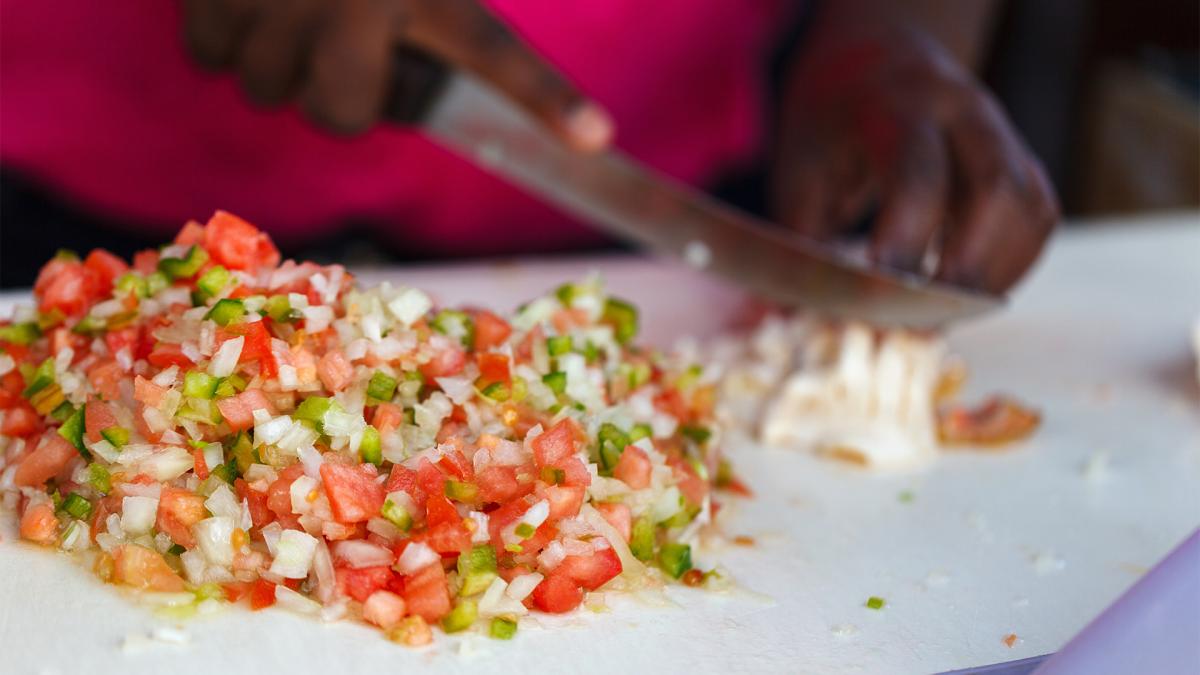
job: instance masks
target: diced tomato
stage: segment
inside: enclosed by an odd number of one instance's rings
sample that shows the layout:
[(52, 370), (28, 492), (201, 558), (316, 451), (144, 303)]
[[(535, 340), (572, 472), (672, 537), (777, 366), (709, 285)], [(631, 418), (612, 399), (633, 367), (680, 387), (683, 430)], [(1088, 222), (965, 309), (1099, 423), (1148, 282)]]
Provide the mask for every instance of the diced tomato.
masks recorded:
[(426, 499), (426, 492), (418, 483), (418, 473), (400, 464), (394, 464), (385, 487), (386, 492), (402, 491), (408, 494), (413, 500), (417, 508), (422, 511), (425, 509)]
[(117, 419), (110, 405), (98, 399), (88, 401), (85, 407), (85, 428), (88, 442), (95, 442), (101, 439), (100, 432), (104, 430), (117, 425)]
[(582, 591), (577, 583), (564, 574), (560, 574), (556, 571), (545, 578), (534, 590), (532, 594), (533, 605), (539, 610), (550, 613), (564, 613), (575, 609), (581, 604), (583, 596)]
[(47, 264), (39, 275), (34, 294), (39, 298), (39, 309), (45, 313), (58, 309), (68, 316), (82, 315), (90, 304), (104, 292), (96, 273), (79, 262), (54, 259)]
[(414, 540), (426, 542), (434, 551), (444, 555), (458, 555), (471, 546), (471, 534), (466, 528), (460, 517), (453, 522), (443, 522), (430, 525), (429, 529), (414, 536)]
[(336, 567), (335, 572), (338, 592), (343, 595), (348, 596), (359, 602), (365, 602), (367, 598), (380, 589), (388, 588), (395, 575), (388, 565), (356, 569), (345, 567)]
[(547, 522), (555, 522), (578, 515), (583, 503), (586, 490), (581, 487), (547, 486), (539, 484), (535, 494), (540, 497), (547, 500), (549, 504), (550, 512)]
[(389, 591), (380, 590), (373, 593), (363, 604), (363, 616), (365, 620), (386, 630), (398, 625), (405, 615), (406, 605), (403, 598)]
[(165, 533), (177, 544), (189, 549), (194, 547), (196, 543), (191, 531), (191, 526), (208, 516), (203, 496), (185, 489), (166, 487), (161, 490), (156, 521), (156, 528)]
[(503, 503), (522, 496), (532, 491), (535, 483), (531, 480), (522, 483), (517, 480), (517, 468), (506, 466), (491, 466), (476, 475), (475, 481), (479, 488), (480, 498), (484, 503)]
[(228, 582), (221, 585), (226, 599), (229, 603), (235, 603), (248, 594), (252, 587), (252, 582), (236, 581), (234, 582)]
[(563, 559), (559, 566), (555, 568), (554, 573), (563, 575), (588, 590), (595, 590), (622, 572), (622, 564), (614, 549), (608, 548), (596, 551), (589, 556), (570, 555)]
[(114, 560), (114, 578), (116, 582), (144, 589), (162, 592), (179, 592), (185, 590), (185, 583), (168, 565), (162, 555), (151, 549), (135, 544), (126, 544), (116, 548), (113, 554)]
[(517, 363), (529, 363), (532, 359), (534, 346), (542, 343), (545, 337), (542, 328), (538, 325), (528, 332), (524, 338), (519, 342), (514, 351), (514, 357)]
[(84, 354), (84, 350), (88, 341), (86, 337), (73, 333), (67, 327), (59, 327), (54, 329), (50, 333), (50, 349), (52, 354), (57, 354), (68, 348), (72, 349), (75, 355), (76, 360)]
[(639, 490), (650, 486), (652, 465), (646, 452), (637, 446), (630, 445), (625, 448), (613, 470), (613, 476), (629, 485), (631, 489)]
[(254, 426), (253, 411), (258, 410), (265, 410), (274, 417), (275, 413), (274, 407), (261, 389), (248, 389), (236, 395), (219, 400), (215, 403), (222, 416), (233, 431), (240, 431), (249, 429)]
[(351, 383), (354, 373), (353, 367), (340, 351), (330, 351), (321, 357), (317, 365), (318, 376), (326, 389), (332, 392), (339, 392)]
[(379, 432), (381, 437), (385, 437), (401, 425), (404, 418), (403, 408), (393, 403), (381, 403), (376, 406), (374, 414), (372, 418), (372, 424)]
[(115, 280), (129, 271), (129, 266), (122, 259), (103, 249), (93, 249), (84, 261), (84, 266), (95, 274), (99, 284), (99, 291), (105, 294), (110, 292)]
[(173, 240), (174, 244), (182, 246), (203, 245), (205, 238), (205, 230), (204, 226), (194, 220), (188, 220)]
[(125, 372), (115, 360), (107, 360), (99, 363), (87, 371), (87, 378), (97, 392), (106, 400), (114, 400), (120, 397), (119, 385), (125, 378)]
[(205, 457), (203, 447), (196, 447), (191, 450), (194, 466), (193, 470), (197, 478), (201, 480), (206, 480), (210, 474), (209, 468)]
[(40, 417), (28, 402), (21, 400), (5, 412), (3, 421), (0, 425), (0, 434), (12, 437), (20, 437), (27, 436), (39, 430), (42, 426), (42, 421)]
[(261, 578), (254, 581), (249, 593), (251, 609), (254, 611), (260, 610), (274, 605), (276, 601), (276, 585)]
[(481, 352), (476, 355), (476, 359), (480, 372), (481, 386), (498, 382), (509, 384), (511, 380), (508, 357), (502, 354), (487, 352)]
[(492, 312), (485, 310), (480, 310), (474, 314), (474, 324), (475, 328), (473, 350), (482, 351), (501, 344), (511, 335), (512, 329), (506, 321)]
[(536, 463), (539, 467), (554, 464), (575, 452), (575, 423), (568, 418), (564, 418), (554, 426), (532, 440), (531, 445)]
[(628, 505), (621, 503), (598, 503), (596, 508), (610, 525), (619, 533), (626, 542), (630, 541), (632, 522), (631, 510)]
[[(58, 474), (74, 459), (79, 456), (74, 446), (56, 433), (46, 435), (33, 452), (29, 453), (19, 464), (13, 477), (14, 484), (18, 486), (40, 487), (50, 478)], [(17, 409), (6, 412), (6, 423), (8, 417)]]
[(245, 270), (254, 270), (260, 267), (278, 265), (281, 256), (268, 235), (244, 220), (227, 212), (218, 210), (211, 217), (204, 229), (204, 246), (214, 261), (230, 269)]
[(133, 262), (133, 268), (139, 273), (143, 275), (149, 275), (156, 271), (160, 255), (158, 250), (148, 249), (134, 253)]
[(320, 473), (334, 518), (341, 523), (352, 523), (365, 521), (379, 514), (385, 498), (384, 488), (369, 474), (360, 468), (326, 462), (321, 465)]
[(560, 483), (565, 486), (574, 487), (588, 487), (591, 483), (591, 475), (586, 466), (578, 457), (571, 455), (559, 460), (553, 464), (553, 467), (563, 472), (563, 477)]
[(428, 495), (426, 502), (426, 516), (429, 526), (432, 527), (445, 523), (456, 524), (461, 524), (462, 518), (450, 500), (443, 493)]
[(680, 420), (688, 420), (688, 407), (679, 391), (675, 389), (669, 389), (662, 392), (655, 397), (653, 402), (656, 408)]
[(466, 363), (466, 352), (457, 346), (451, 346), (434, 355), (432, 359), (426, 363), (419, 366), (419, 370), (428, 382), (432, 382), (434, 378), (454, 376), (461, 373)]
[(451, 610), (451, 602), (445, 572), (440, 564), (432, 564), (421, 569), (406, 579), (404, 586), (404, 598), (409, 614), (420, 616), (429, 622), (437, 622)]
[(254, 528), (262, 527), (273, 520), (273, 513), (267, 505), (267, 493), (256, 490), (250, 487), (248, 483), (242, 478), (236, 478), (235, 487), (239, 499), (246, 500)]
[(128, 327), (122, 329), (109, 331), (104, 334), (105, 343), (111, 353), (115, 354), (119, 352), (123, 349), (129, 348), (130, 356), (135, 356), (137, 346), (140, 340), (139, 335), (139, 329), (132, 327)]
[(55, 543), (57, 536), (57, 530), (59, 523), (56, 517), (53, 505), (48, 503), (42, 503), (27, 507), (21, 517), (19, 531), (21, 538), (43, 545), (49, 545)]
[(498, 550), (503, 550), (505, 544), (501, 538), (501, 534), (504, 528), (511, 524), (527, 511), (536, 500), (526, 497), (506, 503), (490, 513), (488, 522), (489, 532), (493, 544)]
[(167, 389), (156, 384), (150, 380), (138, 375), (134, 381), (134, 399), (150, 407), (157, 407), (166, 393)]
[(177, 366), (182, 369), (188, 369), (194, 365), (193, 361), (184, 354), (180, 345), (160, 342), (155, 345), (147, 357), (150, 364), (163, 369), (173, 366)]
[(572, 308), (557, 310), (551, 317), (551, 321), (559, 334), (568, 334), (573, 328), (580, 327), (584, 327), (590, 324), (591, 320), (587, 311), (581, 308)]
[(417, 476), (417, 483), (426, 494), (430, 497), (444, 494), (446, 476), (444, 472), (426, 458), (422, 458), (418, 463)]
[(281, 471), (276, 479), (268, 487), (266, 504), (269, 509), (282, 519), (294, 520), (295, 516), (292, 511), (290, 492), (291, 484), (304, 473), (303, 466), (298, 464), (287, 467)]
[(671, 466), (678, 481), (677, 486), (687, 502), (693, 506), (700, 506), (709, 491), (709, 484), (699, 477), (693, 469), (684, 461), (672, 458), (667, 462)]
[(275, 377), (278, 373), (278, 365), (271, 349), (271, 336), (266, 327), (266, 321), (257, 321), (253, 322), (234, 324), (218, 330), (218, 343), (240, 336), (245, 337), (238, 364), (257, 361), (264, 376), (269, 377)]
[(473, 466), (459, 450), (452, 450), (445, 453), (439, 460), (437, 464), (448, 476), (451, 476), (461, 481), (471, 481), (474, 477), (474, 471)]

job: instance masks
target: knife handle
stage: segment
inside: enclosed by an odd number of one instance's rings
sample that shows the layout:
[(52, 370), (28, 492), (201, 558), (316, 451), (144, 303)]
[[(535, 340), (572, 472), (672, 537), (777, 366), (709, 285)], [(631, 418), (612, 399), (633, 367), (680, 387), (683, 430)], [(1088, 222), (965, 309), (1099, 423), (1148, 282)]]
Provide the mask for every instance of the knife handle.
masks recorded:
[(383, 119), (406, 125), (417, 124), (421, 121), (437, 99), (449, 78), (450, 70), (446, 64), (425, 52), (409, 47), (400, 47), (394, 51), (391, 75), (383, 111)]

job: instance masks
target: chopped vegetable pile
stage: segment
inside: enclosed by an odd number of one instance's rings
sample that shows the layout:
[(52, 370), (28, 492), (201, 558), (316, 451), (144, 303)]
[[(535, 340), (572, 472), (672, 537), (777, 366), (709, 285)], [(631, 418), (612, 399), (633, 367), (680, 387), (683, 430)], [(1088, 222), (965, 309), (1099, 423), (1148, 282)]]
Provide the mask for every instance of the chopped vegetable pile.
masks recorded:
[(169, 246), (135, 255), (132, 265), (100, 249), (81, 259), (64, 251), (44, 266), (35, 284), (36, 308), (20, 308), (0, 329), (0, 487), (20, 517), (20, 534), (25, 540), (81, 554), (103, 580), (187, 599), (190, 606), (243, 600), (256, 610), (275, 604), (329, 618), (362, 617), (402, 644), (428, 644), (434, 623), (447, 632), (475, 629), (496, 639), (511, 639), (527, 611), (570, 612), (591, 592), (676, 580), (691, 585), (706, 583), (688, 544), (716, 510), (710, 488), (733, 478), (717, 452), (719, 436), (711, 421), (715, 387), (699, 367), (676, 363), (632, 345), (639, 324), (636, 308), (606, 294), (597, 280), (568, 284), (504, 317), (482, 309), (438, 309), (422, 290), (387, 285), (359, 291), (343, 267), (283, 261), (268, 236), (234, 215), (218, 211), (205, 225), (189, 222)]

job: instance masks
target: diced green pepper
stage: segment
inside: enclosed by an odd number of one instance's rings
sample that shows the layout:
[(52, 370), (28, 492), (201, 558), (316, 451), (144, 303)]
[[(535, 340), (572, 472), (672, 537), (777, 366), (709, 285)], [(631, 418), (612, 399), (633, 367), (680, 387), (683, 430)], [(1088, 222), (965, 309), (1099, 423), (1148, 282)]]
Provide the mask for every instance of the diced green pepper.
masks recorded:
[(638, 312), (635, 306), (625, 301), (609, 297), (606, 302), (602, 316), (602, 321), (613, 326), (614, 336), (619, 343), (626, 344), (635, 337), (638, 331)]
[(325, 415), (337, 405), (333, 398), (324, 397), (310, 396), (301, 403), (294, 412), (292, 418), (309, 422), (315, 425), (316, 429), (323, 433), (323, 423)]
[(475, 500), (478, 496), (478, 488), (475, 484), (449, 479), (445, 481), (444, 488), (445, 496), (450, 499), (461, 502), (470, 502)]
[(397, 380), (382, 371), (376, 371), (369, 380), (367, 392), (368, 396), (376, 400), (385, 402), (389, 401), (393, 398), (397, 385)]
[[(186, 548), (178, 544), (174, 544), (167, 550), (167, 554), (177, 556), (179, 556), (186, 552)], [(199, 589), (197, 589), (197, 595), (199, 595)]]
[(92, 504), (85, 498), (76, 493), (71, 493), (64, 501), (60, 508), (74, 518), (81, 520), (85, 520), (91, 515), (93, 508)]
[(630, 366), (628, 374), (628, 378), (629, 388), (632, 390), (636, 389), (647, 383), (650, 379), (652, 375), (652, 371), (650, 365), (644, 362), (638, 362)]
[(239, 299), (235, 299), (226, 298), (218, 301), (205, 316), (206, 319), (210, 319), (222, 327), (227, 326), (241, 318), (245, 313), (245, 307), (243, 301)]
[(908, 490), (904, 490), (898, 494), (897, 499), (902, 503), (912, 503), (915, 499), (915, 495), (912, 491)]
[(469, 551), (460, 555), (457, 562), (457, 567), (460, 580), (462, 585), (458, 594), (465, 597), (483, 592), (497, 576), (497, 560), (495, 552), (491, 545), (481, 544), (474, 547)]
[(683, 527), (692, 521), (700, 513), (700, 507), (696, 506), (684, 506), (678, 511), (662, 523), (669, 528)]
[(597, 433), (599, 448), (600, 467), (609, 472), (614, 468), (625, 448), (630, 442), (629, 436), (614, 424), (604, 422)]
[(474, 623), (477, 617), (477, 604), (471, 600), (460, 600), (453, 610), (443, 618), (442, 623), (443, 630), (448, 633), (459, 632), (468, 628)]
[(598, 347), (590, 340), (586, 341), (583, 354), (587, 363), (592, 363), (598, 359), (599, 355)]
[(219, 294), (232, 280), (232, 275), (223, 266), (217, 265), (208, 270), (197, 280), (196, 285), (197, 290), (204, 299), (212, 298)]
[(262, 312), (274, 321), (281, 323), (295, 321), (301, 314), (292, 309), (288, 295), (272, 295), (266, 302), (263, 307)]
[(40, 364), (32, 374), (32, 377), (27, 377), (26, 380), (29, 384), (22, 393), (22, 396), (28, 399), (38, 392), (47, 387), (55, 382), (54, 357), (48, 357)]
[(542, 377), (542, 381), (557, 395), (563, 394), (565, 390), (567, 382), (566, 372), (556, 371), (547, 374)]
[(148, 296), (154, 296), (171, 285), (171, 279), (164, 273), (156, 271), (146, 277), (147, 291)]
[(381, 515), (402, 531), (408, 532), (412, 525), (412, 517), (404, 507), (394, 502), (390, 499), (386, 499), (381, 509)]
[(103, 332), (107, 329), (107, 320), (96, 317), (89, 314), (79, 320), (71, 329), (72, 333), (83, 335), (94, 335)]
[(130, 430), (119, 426), (113, 426), (105, 429), (100, 432), (101, 437), (110, 443), (114, 448), (119, 449), (130, 441)]
[(705, 444), (711, 437), (711, 431), (706, 427), (694, 425), (683, 425), (679, 431), (682, 435), (700, 445)]
[(60, 386), (56, 384), (51, 384), (32, 395), (28, 400), (39, 416), (49, 414), (60, 406), (65, 403), (65, 396)]
[(229, 447), (229, 455), (232, 457), (238, 471), (242, 474), (249, 470), (250, 465), (259, 462), (259, 458), (250, 438), (248, 434), (244, 432), (239, 432), (234, 438)]
[(75, 409), (73, 405), (66, 401), (57, 406), (50, 414), (51, 418), (59, 422), (65, 422), (74, 413)]
[(631, 530), (630, 549), (633, 555), (639, 560), (646, 561), (653, 559), (654, 555), (656, 527), (652, 519), (647, 515), (639, 518), (635, 521)]
[(496, 617), (492, 619), (489, 629), (489, 634), (491, 638), (502, 640), (508, 640), (513, 638), (517, 632), (518, 624), (515, 620), (504, 617)]
[(230, 461), (217, 466), (210, 471), (210, 475), (232, 485), (239, 476), (235, 461)]
[(659, 555), (659, 564), (663, 570), (674, 578), (679, 578), (692, 567), (690, 546), (682, 543), (667, 543), (662, 546)]
[(165, 274), (170, 280), (186, 279), (195, 275), (208, 260), (208, 253), (202, 248), (193, 244), (183, 259), (171, 257), (159, 259), (158, 270)]
[(880, 610), (887, 604), (883, 598), (875, 596), (870, 596), (865, 604), (866, 607), (873, 610)]
[[(197, 601), (214, 600), (223, 601), (228, 598), (223, 588), (220, 584), (213, 582), (207, 582), (195, 588), (194, 593), (196, 597)], [(173, 545), (171, 551), (177, 548), (182, 548), (177, 545)], [(180, 555), (184, 551), (180, 551)]]
[(514, 527), (514, 533), (522, 539), (527, 539), (535, 535), (536, 529), (532, 524), (523, 522)]
[(379, 467), (382, 463), (382, 452), (381, 437), (379, 431), (373, 426), (367, 425), (363, 433), (359, 448), (360, 455), (363, 462), (372, 464)]
[(434, 318), (432, 325), (433, 329), (450, 337), (458, 338), (464, 346), (471, 347), (474, 342), (474, 323), (470, 316), (461, 311), (445, 309), (439, 312)]
[(183, 393), (185, 397), (209, 400), (215, 397), (218, 388), (221, 382), (220, 378), (215, 377), (199, 371), (188, 371), (184, 377)]
[(27, 322), (0, 327), (0, 341), (6, 342), (19, 345), (29, 345), (42, 335), (42, 331), (35, 322)]
[(88, 482), (91, 487), (101, 494), (107, 494), (112, 491), (111, 475), (108, 469), (103, 465), (96, 463), (91, 463), (88, 468)]
[(495, 402), (503, 402), (508, 400), (511, 396), (511, 389), (505, 382), (494, 382), (489, 384), (480, 391), (483, 397)]
[(636, 423), (631, 429), (629, 433), (629, 439), (630, 443), (633, 443), (644, 438), (651, 438), (653, 434), (652, 427), (646, 423)]
[(556, 296), (564, 306), (570, 307), (572, 305), (574, 298), (580, 294), (581, 289), (575, 283), (565, 283), (557, 288), (555, 291)]
[(58, 433), (75, 447), (80, 454), (86, 459), (91, 459), (91, 455), (84, 444), (84, 432), (85, 418), (84, 407), (81, 405), (63, 425), (58, 429)]
[(66, 317), (62, 310), (54, 308), (47, 312), (39, 312), (36, 323), (40, 330), (44, 333), (48, 330), (62, 323)]
[(143, 299), (149, 295), (149, 286), (146, 278), (135, 272), (130, 272), (123, 275), (117, 279), (114, 285), (116, 292), (121, 295), (127, 295), (131, 292)]
[(552, 336), (547, 338), (546, 343), (548, 354), (552, 357), (556, 357), (570, 352), (572, 348), (572, 341), (570, 336), (561, 335), (559, 336)]

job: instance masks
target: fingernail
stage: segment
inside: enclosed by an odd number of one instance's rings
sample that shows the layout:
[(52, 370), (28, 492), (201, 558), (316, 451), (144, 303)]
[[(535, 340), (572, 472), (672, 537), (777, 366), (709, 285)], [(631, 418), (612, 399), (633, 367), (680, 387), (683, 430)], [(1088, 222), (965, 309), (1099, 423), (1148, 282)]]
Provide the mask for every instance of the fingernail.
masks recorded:
[(567, 115), (564, 125), (565, 129), (573, 144), (580, 149), (590, 151), (604, 149), (611, 141), (614, 134), (614, 124), (609, 114), (597, 105), (590, 103), (585, 103)]

